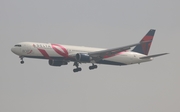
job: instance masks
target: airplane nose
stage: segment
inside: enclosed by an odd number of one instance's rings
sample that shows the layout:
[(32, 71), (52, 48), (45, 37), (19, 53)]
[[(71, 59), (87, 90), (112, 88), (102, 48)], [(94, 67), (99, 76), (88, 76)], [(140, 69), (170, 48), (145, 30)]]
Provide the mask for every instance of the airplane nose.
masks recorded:
[(15, 48), (13, 47), (12, 46), (11, 50), (14, 54), (15, 52)]
[(12, 53), (13, 52), (13, 48), (11, 48)]

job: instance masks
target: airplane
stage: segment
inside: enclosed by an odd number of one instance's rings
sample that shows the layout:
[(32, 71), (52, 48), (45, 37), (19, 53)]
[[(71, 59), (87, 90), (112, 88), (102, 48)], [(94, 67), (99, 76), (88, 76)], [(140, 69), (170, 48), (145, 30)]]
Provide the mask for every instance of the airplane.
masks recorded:
[[(147, 34), (143, 37), (139, 43), (137, 43), (121, 47), (114, 48), (108, 49), (96, 48), (79, 46), (65, 45), (48, 43), (28, 42), (22, 42), (15, 45), (11, 49), (11, 50), (14, 54), (18, 55), (20, 59), (20, 63), (23, 64), (24, 62), (23, 58), (28, 58), (47, 59), (50, 66), (59, 66), (66, 65), (70, 62), (74, 62), (73, 66), (77, 67), (73, 69), (73, 72), (78, 72), (82, 70), (79, 66), (79, 64), (85, 63), (89, 63), (93, 64), (88, 68), (91, 70), (96, 69), (98, 66), (96, 64), (117, 65), (121, 66), (122, 65), (139, 64), (145, 62), (152, 61), (154, 57), (156, 57), (168, 54), (169, 53), (164, 53), (152, 55), (148, 55), (155, 32), (155, 30), (154, 29), (150, 29)], [(129, 50), (133, 47), (135, 47), (131, 50)]]

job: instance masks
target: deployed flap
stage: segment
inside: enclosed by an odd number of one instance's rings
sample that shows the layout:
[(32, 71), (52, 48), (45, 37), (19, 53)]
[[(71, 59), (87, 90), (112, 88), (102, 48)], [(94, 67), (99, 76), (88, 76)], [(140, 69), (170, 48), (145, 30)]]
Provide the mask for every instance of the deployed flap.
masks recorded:
[(143, 42), (142, 42), (130, 45), (122, 47), (115, 48), (111, 49), (103, 50), (94, 52), (90, 52), (88, 53), (90, 57), (91, 56), (93, 59), (94, 60), (98, 60), (102, 59), (106, 56), (112, 56), (120, 52), (128, 50), (132, 47), (136, 46), (137, 45), (149, 42), (151, 41), (145, 41)]
[(156, 57), (168, 54), (170, 53), (161, 53), (163, 54), (158, 54), (146, 56), (139, 58), (142, 59), (146, 59)]

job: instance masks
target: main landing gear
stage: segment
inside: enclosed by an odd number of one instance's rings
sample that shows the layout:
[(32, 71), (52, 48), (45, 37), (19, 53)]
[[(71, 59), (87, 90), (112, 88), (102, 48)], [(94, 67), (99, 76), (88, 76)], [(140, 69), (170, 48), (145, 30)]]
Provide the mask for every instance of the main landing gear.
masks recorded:
[(21, 61), (19, 62), (22, 64), (24, 64), (23, 57), (21, 56), (19, 57)]
[(94, 65), (88, 67), (90, 68), (88, 69), (92, 70), (97, 68), (97, 65), (92, 64)]
[[(78, 62), (74, 62), (74, 66), (76, 66), (75, 70), (74, 68), (73, 71), (74, 72), (78, 72), (82, 70), (83, 69), (79, 67), (79, 63)], [(97, 68), (99, 66), (95, 65), (94, 64), (93, 62), (92, 66), (89, 66), (89, 69), (92, 70)]]
[(74, 62), (74, 66), (76, 66), (75, 70), (74, 68), (73, 71), (73, 72), (77, 72), (82, 70), (83, 69), (79, 67), (79, 63), (78, 62)]

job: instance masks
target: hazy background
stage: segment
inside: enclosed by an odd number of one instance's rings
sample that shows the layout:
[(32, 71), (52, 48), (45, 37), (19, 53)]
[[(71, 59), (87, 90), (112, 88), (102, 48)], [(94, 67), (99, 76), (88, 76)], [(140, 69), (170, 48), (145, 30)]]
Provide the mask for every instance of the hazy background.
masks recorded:
[[(179, 48), (180, 36), (180, 0), (0, 0), (0, 46), (1, 50), (0, 75), (0, 112), (89, 112), (180, 112), (180, 56)], [(98, 69), (90, 71), (87, 67), (91, 64), (82, 64), (82, 72), (72, 73), (73, 63), (69, 63), (69, 66), (55, 67), (49, 66), (47, 60), (25, 59), (25, 64), (21, 65), (18, 56), (14, 55), (10, 50), (16, 43), (24, 41), (47, 42), (65, 44), (87, 46), (107, 48), (112, 48), (139, 42), (140, 40), (151, 28), (157, 29), (155, 37), (149, 54), (168, 52), (171, 54), (155, 59), (154, 61), (137, 65), (124, 66), (124, 67), (115, 66), (99, 65)]]

